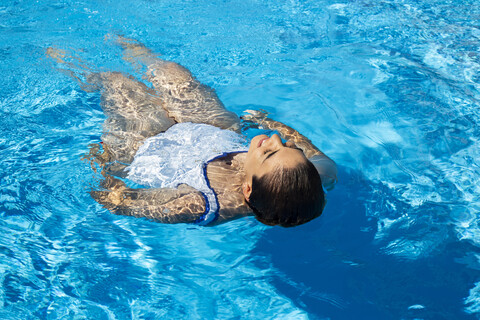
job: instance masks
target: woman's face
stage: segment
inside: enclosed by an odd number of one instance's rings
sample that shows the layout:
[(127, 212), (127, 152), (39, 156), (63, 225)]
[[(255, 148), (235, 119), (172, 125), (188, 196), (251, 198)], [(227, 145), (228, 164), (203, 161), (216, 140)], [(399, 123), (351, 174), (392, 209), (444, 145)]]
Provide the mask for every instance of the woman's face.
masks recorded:
[(245, 163), (245, 170), (246, 178), (243, 187), (243, 192), (247, 201), (251, 191), (252, 176), (260, 177), (278, 168), (292, 168), (303, 162), (308, 161), (303, 152), (290, 142), (283, 144), (279, 136), (275, 134), (271, 137), (261, 135), (254, 137), (251, 141)]

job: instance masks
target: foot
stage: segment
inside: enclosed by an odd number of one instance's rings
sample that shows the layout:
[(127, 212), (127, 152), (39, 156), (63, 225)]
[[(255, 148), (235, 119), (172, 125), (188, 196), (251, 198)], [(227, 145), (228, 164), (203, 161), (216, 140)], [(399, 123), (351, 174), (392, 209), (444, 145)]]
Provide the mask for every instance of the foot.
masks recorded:
[(66, 63), (66, 61), (64, 60), (66, 56), (66, 52), (64, 50), (52, 47), (48, 47), (46, 51), (46, 55), (55, 60), (56, 62), (61, 63)]
[(128, 62), (138, 66), (138, 64), (142, 64), (147, 66), (159, 60), (158, 55), (154, 53), (142, 43), (134, 39), (128, 38), (121, 35), (108, 34), (105, 36), (105, 40), (111, 40), (113, 41), (124, 49), (124, 55), (123, 59)]

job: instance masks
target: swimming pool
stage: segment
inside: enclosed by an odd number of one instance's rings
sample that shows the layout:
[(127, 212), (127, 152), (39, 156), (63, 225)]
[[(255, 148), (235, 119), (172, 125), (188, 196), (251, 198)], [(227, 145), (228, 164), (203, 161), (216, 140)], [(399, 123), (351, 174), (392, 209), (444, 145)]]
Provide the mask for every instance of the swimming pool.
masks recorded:
[[(480, 258), (479, 191), (480, 7), (476, 1), (271, 1), (51, 1), (47, 3), (4, 0), (0, 6), (0, 71), (3, 79), (0, 89), (0, 161), (0, 318), (11, 319), (307, 319), (476, 319), (480, 313)], [(121, 60), (121, 51), (104, 37), (111, 33), (136, 38), (166, 58), (186, 66), (202, 82), (214, 88), (228, 109), (240, 114), (244, 109), (264, 108), (276, 119), (297, 128), (338, 163), (340, 182), (330, 196), (323, 217), (294, 229), (264, 227), (250, 217), (213, 228), (158, 224), (146, 220), (112, 215), (93, 201), (87, 193), (99, 180), (81, 158), (91, 143), (98, 143), (104, 118), (98, 92), (86, 92), (45, 57), (46, 47), (53, 46), (70, 51), (95, 70), (128, 72), (141, 80), (141, 73)]]

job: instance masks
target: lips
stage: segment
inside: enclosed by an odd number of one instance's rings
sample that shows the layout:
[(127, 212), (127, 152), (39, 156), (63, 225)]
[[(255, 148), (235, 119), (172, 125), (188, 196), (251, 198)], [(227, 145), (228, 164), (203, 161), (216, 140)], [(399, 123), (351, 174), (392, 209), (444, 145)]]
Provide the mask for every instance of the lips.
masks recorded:
[(264, 143), (263, 142), (269, 139), (269, 137), (268, 137), (261, 139), (258, 144), (257, 147), (257, 148), (260, 147), (262, 147), (260, 146)]

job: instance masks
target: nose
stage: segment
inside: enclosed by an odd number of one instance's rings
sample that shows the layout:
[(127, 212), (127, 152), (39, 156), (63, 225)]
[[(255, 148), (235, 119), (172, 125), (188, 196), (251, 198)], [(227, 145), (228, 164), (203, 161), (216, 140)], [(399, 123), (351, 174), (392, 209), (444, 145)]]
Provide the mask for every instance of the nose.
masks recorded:
[(280, 137), (276, 134), (275, 134), (271, 136), (270, 139), (267, 140), (269, 148), (270, 147), (279, 147), (283, 146), (283, 144)]

